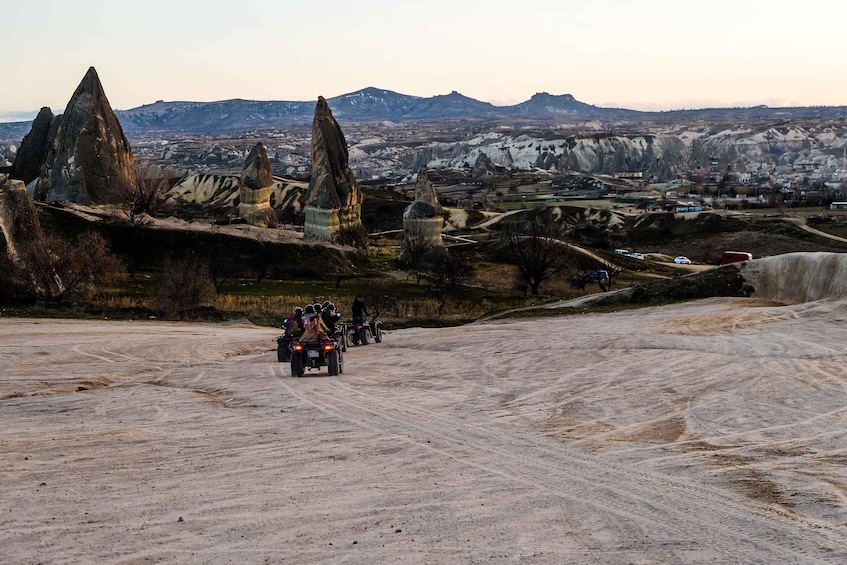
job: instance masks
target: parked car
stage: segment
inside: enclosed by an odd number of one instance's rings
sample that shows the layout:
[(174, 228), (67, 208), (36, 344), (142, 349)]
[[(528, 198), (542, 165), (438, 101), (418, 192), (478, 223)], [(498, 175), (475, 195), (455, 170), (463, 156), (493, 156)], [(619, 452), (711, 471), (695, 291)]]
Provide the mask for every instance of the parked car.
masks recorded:
[(616, 254), (625, 255), (629, 255), (630, 252), (628, 250), (624, 249), (615, 249), (614, 252)]
[(635, 252), (627, 254), (628, 258), (629, 257), (640, 260), (644, 260), (644, 255), (640, 253)]
[(674, 259), (674, 263), (679, 264), (684, 264), (689, 265), (692, 263), (691, 260), (686, 257), (683, 256), (679, 256)]

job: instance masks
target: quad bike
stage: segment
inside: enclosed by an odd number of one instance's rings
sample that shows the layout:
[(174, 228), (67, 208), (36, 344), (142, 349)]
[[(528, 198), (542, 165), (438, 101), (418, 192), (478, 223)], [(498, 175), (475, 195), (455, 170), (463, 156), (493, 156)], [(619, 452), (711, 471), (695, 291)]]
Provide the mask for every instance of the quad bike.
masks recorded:
[(381, 328), (381, 323), (378, 319), (379, 314), (377, 313), (372, 316), (371, 321), (363, 320), (351, 320), (351, 324), (347, 328), (347, 335), (353, 345), (366, 345), (373, 341), (379, 344), (383, 338), (383, 332)]
[(383, 331), (381, 328), (381, 323), (378, 318), (379, 314), (377, 311), (372, 317), (369, 323), (371, 334), (375, 343), (381, 343), (383, 338)]
[(349, 338), (348, 333), (348, 325), (343, 323), (336, 324), (335, 332), (330, 336), (333, 338), (338, 340), (338, 347), (341, 352), (346, 352), (348, 347)]
[(318, 370), (326, 365), (329, 376), (336, 376), (343, 373), (343, 356), (337, 339), (326, 339), (317, 341), (302, 342), (298, 340), (294, 340), (291, 345), (291, 353), (290, 362), (292, 377), (302, 377), (306, 370)]
[(279, 362), (289, 362), (291, 358), (291, 348), (292, 342), (296, 339), (292, 336), (282, 334), (275, 339), (277, 346), (277, 356)]
[(369, 325), (360, 319), (351, 319), (350, 324), (346, 325), (346, 331), (350, 344), (355, 345), (366, 345), (370, 342), (371, 336)]

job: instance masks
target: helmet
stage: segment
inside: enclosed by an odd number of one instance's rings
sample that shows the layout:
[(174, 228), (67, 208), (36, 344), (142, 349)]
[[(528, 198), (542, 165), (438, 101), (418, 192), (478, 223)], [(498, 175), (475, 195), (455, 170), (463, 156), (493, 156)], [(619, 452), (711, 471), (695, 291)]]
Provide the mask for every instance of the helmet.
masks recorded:
[(294, 310), (294, 314), (298, 316), (304, 315), (303, 314), (303, 308), (302, 308), (298, 306)]
[(330, 302), (329, 301), (328, 306), (324, 306), (329, 308), (327, 309), (334, 310), (332, 311), (336, 310), (334, 303)]
[(316, 302), (313, 306), (314, 311), (318, 314), (321, 310), (322, 309), (321, 304), (317, 303)]
[(311, 314), (315, 314), (315, 309), (313, 305), (307, 305), (306, 307), (305, 305), (304, 313), (307, 315)]
[(328, 300), (322, 304), (322, 309), (332, 308), (332, 303)]

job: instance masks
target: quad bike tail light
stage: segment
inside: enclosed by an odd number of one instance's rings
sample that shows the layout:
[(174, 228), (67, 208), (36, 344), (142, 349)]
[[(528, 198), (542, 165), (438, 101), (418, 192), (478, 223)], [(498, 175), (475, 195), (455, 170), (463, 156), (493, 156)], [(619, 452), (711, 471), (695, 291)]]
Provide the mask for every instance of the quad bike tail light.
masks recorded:
[(331, 344), (325, 344), (324, 346), (324, 350), (326, 351), (330, 351), (333, 350), (334, 346)]
[(297, 351), (301, 351), (303, 350), (303, 346), (300, 344), (295, 344), (294, 346), (294, 350)]

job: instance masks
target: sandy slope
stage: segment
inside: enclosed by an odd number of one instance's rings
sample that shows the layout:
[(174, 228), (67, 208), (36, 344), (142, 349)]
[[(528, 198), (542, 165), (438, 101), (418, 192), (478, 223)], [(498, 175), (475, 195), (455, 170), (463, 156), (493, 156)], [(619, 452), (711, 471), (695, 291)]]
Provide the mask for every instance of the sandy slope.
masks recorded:
[(847, 563), (847, 353), (847, 302), (834, 300), (779, 307), (748, 299), (722, 299), (612, 314), (477, 324), (460, 328), (396, 331), (380, 343), (348, 350), (344, 375), (334, 378), (315, 373), (293, 380), (271, 351), (273, 331), (250, 326), (0, 319), (0, 562), (372, 563), (377, 562), (451, 563)]

